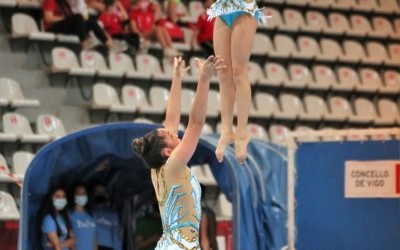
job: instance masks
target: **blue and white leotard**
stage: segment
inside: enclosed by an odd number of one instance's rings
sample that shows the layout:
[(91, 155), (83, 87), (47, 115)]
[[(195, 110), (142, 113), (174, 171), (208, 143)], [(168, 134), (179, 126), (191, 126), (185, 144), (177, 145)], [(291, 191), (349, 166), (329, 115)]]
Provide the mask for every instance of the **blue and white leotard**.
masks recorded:
[(249, 14), (253, 16), (260, 23), (266, 24), (268, 17), (259, 9), (255, 0), (218, 0), (206, 11), (210, 19), (220, 16), (222, 20), (226, 23), (228, 27), (232, 26), (237, 17), (243, 14)]
[(201, 217), (201, 190), (200, 185), (196, 178), (187, 166), (179, 166), (186, 172), (185, 176), (180, 178), (173, 175), (169, 170), (171, 164), (175, 165), (180, 163), (170, 163), (168, 160), (165, 165), (161, 167), (160, 174), (162, 179), (157, 181), (161, 189), (158, 198), (163, 227), (163, 234), (157, 245), (156, 250), (191, 250), (200, 249), (199, 236), (199, 229)]

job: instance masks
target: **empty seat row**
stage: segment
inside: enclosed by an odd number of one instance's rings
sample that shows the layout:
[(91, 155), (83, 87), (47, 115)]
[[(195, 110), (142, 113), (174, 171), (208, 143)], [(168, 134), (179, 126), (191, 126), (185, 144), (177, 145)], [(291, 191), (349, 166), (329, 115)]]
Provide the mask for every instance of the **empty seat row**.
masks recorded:
[[(268, 27), (261, 26), (259, 27), (265, 29), (272, 28), (276, 28), (280, 30), (296, 32), (301, 31), (317, 33), (321, 32), (325, 34), (359, 36), (367, 36), (382, 38), (389, 37), (396, 38), (400, 38), (400, 18), (394, 19), (393, 23), (387, 18), (380, 16), (375, 16), (370, 19), (363, 15), (357, 14), (353, 14), (348, 17), (343, 13), (334, 11), (325, 16), (322, 12), (312, 10), (305, 12), (304, 16), (299, 10), (288, 8), (283, 10), (282, 15), (276, 8), (267, 7), (264, 11), (267, 16), (271, 16)], [(365, 6), (363, 3), (359, 6)]]
[[(254, 123), (250, 122), (247, 126), (247, 131), (249, 135), (252, 139), (257, 139), (267, 141), (271, 140), (270, 139), (270, 137), (266, 131), (261, 125)], [(221, 123), (218, 123), (216, 127), (215, 132), (213, 129), (211, 125), (207, 123), (205, 123), (203, 127), (202, 132), (203, 135), (207, 135), (215, 133), (221, 133)], [(143, 123), (154, 124), (155, 122), (149, 119), (139, 117), (139, 118), (134, 119), (135, 124), (136, 123)], [(186, 129), (184, 124), (180, 124), (179, 129), (179, 130), (183, 131)], [(210, 171), (202, 170), (204, 174), (208, 172)], [(234, 128), (235, 130), (235, 125)]]
[(400, 122), (399, 105), (389, 99), (384, 98), (379, 100), (376, 107), (369, 99), (363, 98), (356, 98), (352, 104), (345, 98), (338, 96), (331, 96), (326, 102), (321, 97), (314, 95), (306, 95), (303, 101), (297, 96), (290, 94), (281, 94), (278, 101), (271, 94), (265, 93), (257, 93), (255, 96), (256, 110), (252, 110), (250, 116), (267, 117), (271, 117), (278, 120), (295, 120), (297, 119), (305, 121), (322, 121), (345, 122), (365, 124), (372, 123), (376, 125), (392, 125)]
[(301, 64), (294, 63), (290, 64), (287, 70), (280, 64), (276, 63), (266, 63), (264, 67), (264, 72), (258, 64), (250, 62), (248, 67), (250, 80), (252, 84), (257, 84), (261, 86), (269, 86), (290, 88), (322, 90), (353, 91), (372, 93), (378, 92), (381, 93), (399, 93), (400, 89), (400, 75), (398, 71), (392, 70), (385, 70), (382, 75), (377, 71), (371, 67), (366, 67), (362, 68), (357, 71), (350, 67), (345, 66), (339, 67), (334, 72), (330, 67), (322, 65), (315, 65), (311, 70), (307, 67)]
[[(144, 114), (165, 114), (169, 96), (169, 90), (165, 88), (156, 86), (150, 88), (148, 96), (142, 88), (132, 85), (125, 85), (121, 91), (121, 101), (115, 89), (110, 85), (103, 83), (98, 83), (93, 86), (93, 91), (92, 108), (99, 110), (107, 110), (114, 113), (134, 113), (138, 112)], [(181, 112), (184, 116), (190, 114), (190, 108), (196, 93), (190, 89), (182, 89), (181, 94), (182, 109)], [(212, 117), (217, 117), (219, 114), (219, 105), (215, 105), (219, 102), (219, 93), (214, 90), (210, 90), (209, 92), (207, 116)]]
[[(392, 136), (385, 134), (379, 134), (373, 135), (369, 137), (364, 135), (357, 135), (357, 133), (353, 134), (355, 135), (345, 136), (347, 137), (339, 136), (336, 132), (340, 130), (334, 128), (326, 127), (316, 130), (306, 126), (299, 126), (295, 128), (295, 132), (302, 132), (303, 136), (296, 138), (297, 142), (305, 142), (328, 141), (341, 141), (345, 140), (349, 141), (360, 140), (360, 141), (369, 139), (374, 140), (384, 140), (399, 139), (399, 135), (394, 138)], [(289, 128), (283, 125), (270, 125), (269, 130), (271, 137), (271, 142), (281, 145), (287, 145), (288, 134), (291, 130)], [(324, 135), (320, 137), (312, 133), (316, 131), (324, 131)]]
[(396, 0), (283, 0), (285, 1), (279, 0), (272, 0), (272, 2), (278, 2), (280, 3), (285, 2), (292, 5), (306, 6), (306, 5), (314, 7), (328, 8), (330, 7), (338, 9), (343, 9), (347, 10), (352, 9), (359, 11), (369, 11), (373, 10), (374, 12), (381, 13), (399, 13), (399, 6)]
[(11, 106), (12, 108), (25, 107), (35, 107), (40, 105), (40, 101), (36, 99), (27, 99), (25, 98), (20, 86), (18, 82), (12, 79), (6, 78), (0, 78), (0, 106)]
[[(306, 95), (303, 100), (296, 96), (291, 94), (282, 94), (278, 101), (273, 95), (266, 93), (260, 92), (255, 94), (254, 103), (251, 108), (250, 116), (257, 118), (271, 118), (281, 120), (295, 120), (297, 119), (315, 121), (347, 121), (357, 123), (373, 123), (377, 125), (390, 125), (400, 122), (398, 105), (390, 99), (382, 98), (377, 103), (377, 107), (369, 100), (365, 98), (357, 98), (352, 105), (344, 98), (337, 96), (330, 97), (327, 102), (319, 96), (313, 95)], [(106, 110), (117, 113), (126, 113), (157, 114), (162, 115), (165, 113), (169, 96), (168, 89), (161, 87), (151, 87), (149, 93), (148, 99), (143, 89), (133, 85), (125, 85), (122, 89), (121, 97), (122, 103), (119, 99), (115, 89), (111, 86), (103, 83), (99, 83), (94, 85), (93, 89), (94, 95), (92, 102), (92, 108), (97, 109)], [(216, 117), (220, 114), (219, 104), (219, 93), (214, 90), (209, 91), (208, 106), (208, 117)], [(191, 105), (194, 99), (195, 91), (188, 89), (183, 89), (181, 93), (182, 105), (182, 115), (189, 115)]]
[[(289, 88), (333, 89), (350, 91), (354, 90), (370, 92), (397, 93), (400, 91), (400, 83), (399, 72), (392, 70), (388, 70), (383, 74), (384, 82), (381, 77), (374, 69), (366, 67), (362, 69), (357, 74), (352, 68), (346, 67), (340, 67), (337, 73), (337, 77), (329, 67), (320, 65), (314, 66), (313, 70), (314, 76), (311, 73), (308, 68), (300, 64), (291, 64), (289, 67), (289, 75), (286, 71), (280, 64), (272, 63), (265, 64), (265, 74), (258, 64), (250, 62), (248, 67), (251, 84), (291, 87)], [(122, 53), (113, 53), (109, 55), (110, 68), (108, 68), (104, 59), (100, 53), (93, 51), (85, 51), (81, 52), (81, 68), (74, 53), (68, 49), (64, 48), (55, 48), (53, 51), (53, 62), (52, 73), (66, 73), (74, 75), (83, 75), (113, 76), (118, 77), (147, 79), (151, 78), (156, 81), (159, 80), (163, 81), (171, 79), (173, 68), (173, 61), (165, 58), (162, 62), (162, 68), (156, 58), (150, 55), (137, 55), (136, 60), (136, 70), (130, 57)], [(198, 76), (197, 65), (193, 57), (190, 61), (191, 69), (191, 74), (183, 78), (183, 82), (197, 82)], [(218, 83), (215, 77), (211, 82)], [(399, 47), (399, 60), (400, 58), (400, 45)]]
[[(173, 62), (173, 58), (166, 58), (162, 60), (162, 67), (157, 59), (151, 55), (137, 55), (135, 59), (136, 68), (134, 63), (128, 55), (123, 53), (110, 53), (108, 57), (108, 66), (103, 56), (98, 51), (82, 51), (80, 54), (80, 64), (74, 52), (67, 48), (63, 47), (55, 47), (52, 51), (52, 73), (60, 73), (72, 75), (96, 76), (101, 77), (136, 79), (151, 79), (164, 81), (165, 80), (172, 80)], [(197, 64), (193, 57), (190, 61), (191, 69), (191, 74), (185, 77), (184, 80), (197, 82), (198, 78)]]
[(12, 171), (10, 171), (10, 169), (3, 155), (0, 154), (0, 182), (14, 182), (18, 180), (22, 180), (24, 177), (27, 169), (29, 165), (35, 156), (35, 155), (29, 152), (21, 151), (17, 151), (13, 153), (12, 160)]
[(295, 42), (291, 37), (284, 35), (276, 35), (273, 39), (273, 43), (268, 36), (261, 34), (256, 34), (254, 41), (254, 45), (253, 54), (257, 55), (274, 57), (279, 58), (284, 58), (288, 57), (304, 59), (315, 59), (325, 61), (340, 61), (354, 63), (377, 64), (384, 64), (394, 66), (400, 65), (400, 43), (392, 43), (387, 46), (379, 42), (367, 42), (364, 47), (359, 41), (351, 40), (345, 40), (342, 45), (332, 39), (323, 39), (319, 42), (314, 38), (306, 36), (300, 36)]
[[(290, 129), (284, 125), (272, 124), (267, 128), (255, 123), (248, 123), (247, 129), (249, 136), (253, 139), (257, 139), (271, 142), (276, 144), (285, 145), (287, 143), (286, 139)], [(214, 185), (215, 180), (212, 176), (211, 171), (207, 165), (202, 165), (200, 166), (195, 166), (193, 170), (200, 178), (201, 182), (207, 185)], [(322, 129), (328, 131), (326, 137), (325, 135), (322, 139), (326, 141), (339, 140), (343, 140), (342, 137), (335, 135), (333, 128), (326, 127)], [(391, 117), (392, 114), (387, 104), (383, 101), (379, 106), (390, 111), (382, 115), (385, 118), (380, 121), (393, 119), (398, 120), (400, 116)], [(304, 136), (298, 139), (298, 141), (306, 142), (307, 141), (317, 141), (320, 139), (316, 136), (311, 134), (310, 135)], [(308, 126), (296, 126), (296, 131), (307, 132), (316, 131)], [(391, 139), (391, 137), (386, 135), (377, 135), (370, 137), (375, 140), (382, 140)], [(358, 123), (362, 117), (369, 119), (365, 113), (368, 113), (368, 108), (367, 111), (359, 113), (358, 116), (354, 116)], [(205, 129), (203, 134), (208, 134), (213, 133), (210, 124), (205, 124), (206, 129)], [(356, 136), (349, 136), (346, 140), (361, 140), (366, 139), (366, 137)], [(148, 123), (155, 123), (152, 121), (147, 119), (139, 118), (133, 122)], [(221, 131), (221, 123), (217, 124), (215, 132), (220, 133)], [(336, 117), (331, 114), (331, 118), (340, 118), (339, 112), (335, 112)], [(184, 131), (184, 127), (181, 123), (180, 130)], [(331, 100), (335, 102), (335, 99)]]
[(33, 133), (32, 129), (28, 120), (25, 116), (17, 113), (13, 113), (9, 112), (4, 114), (2, 118), (3, 129), (3, 133), (0, 132), (0, 141), (5, 142), (12, 142), (19, 141), (23, 143), (46, 143), (52, 140), (55, 140), (65, 135), (66, 134), (64, 126), (61, 120), (56, 117), (47, 114), (41, 115), (37, 117), (36, 125), (36, 129), (37, 133)]
[(21, 8), (32, 8), (36, 9), (41, 7), (42, 1), (40, 0), (0, 0), (0, 7), (4, 6), (5, 7), (15, 7), (17, 6)]

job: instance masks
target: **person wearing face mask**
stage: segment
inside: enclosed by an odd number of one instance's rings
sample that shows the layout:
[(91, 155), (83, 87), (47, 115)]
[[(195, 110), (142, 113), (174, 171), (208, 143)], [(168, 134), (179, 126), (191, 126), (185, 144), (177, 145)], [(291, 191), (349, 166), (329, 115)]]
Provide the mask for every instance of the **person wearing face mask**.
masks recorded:
[(71, 222), (76, 241), (76, 250), (97, 250), (96, 235), (96, 224), (94, 218), (90, 214), (87, 208), (88, 201), (87, 190), (85, 186), (81, 184), (75, 186), (74, 193), (74, 207), (72, 211), (70, 211), (69, 215)]
[(116, 211), (109, 207), (109, 202), (108, 193), (106, 187), (102, 185), (95, 185), (93, 191), (93, 196), (94, 206), (93, 213), (96, 223), (96, 234), (97, 238), (98, 250), (122, 250), (121, 233), (121, 229), (119, 225), (119, 217)]
[(67, 250), (74, 249), (75, 244), (75, 240), (70, 221), (67, 212), (66, 208), (67, 202), (65, 192), (62, 188), (56, 188), (49, 193), (44, 202), (40, 211), (39, 218), (40, 248), (40, 249), (51, 250)]

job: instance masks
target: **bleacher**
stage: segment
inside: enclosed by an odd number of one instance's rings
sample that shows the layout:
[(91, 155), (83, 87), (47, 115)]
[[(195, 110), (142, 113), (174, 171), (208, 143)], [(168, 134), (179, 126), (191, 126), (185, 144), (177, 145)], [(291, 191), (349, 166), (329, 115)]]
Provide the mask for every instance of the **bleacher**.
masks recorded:
[[(259, 2), (259, 7), (264, 7), (265, 14), (271, 16), (268, 27), (260, 26), (254, 40), (254, 48), (248, 69), (251, 82), (253, 100), (249, 120), (248, 130), (250, 137), (283, 145), (288, 131), (331, 130), (349, 128), (391, 127), (400, 125), (399, 107), (400, 79), (400, 2), (396, 0), (268, 0)], [(42, 146), (64, 135), (95, 124), (119, 121), (127, 121), (162, 124), (168, 99), (173, 61), (160, 58), (161, 52), (160, 47), (153, 43), (148, 54), (139, 54), (134, 57), (124, 53), (107, 53), (102, 45), (91, 51), (81, 51), (77, 37), (43, 32), (41, 28), (40, 0), (0, 0), (0, 109), (1, 113), (0, 134), (0, 220), (9, 220), (1, 205), (4, 201), (12, 208), (14, 219), (18, 219), (18, 212), (13, 204), (15, 199), (19, 206), (19, 186), (27, 166), (34, 155)], [(191, 72), (183, 80), (182, 100), (184, 104), (182, 112), (183, 120), (187, 119), (197, 80), (197, 72), (193, 58), (205, 55), (200, 48), (190, 49), (191, 25), (204, 9), (200, 1), (184, 1), (179, 8), (182, 23), (190, 24), (184, 28), (185, 41), (174, 43), (174, 47), (184, 52), (184, 58), (191, 66)], [(218, 81), (214, 78), (211, 85), (206, 125), (203, 130), (203, 134), (220, 133), (220, 119)], [(215, 182), (208, 166), (196, 166), (194, 170), (204, 184), (215, 187)], [(231, 216), (232, 211), (225, 211), (226, 198), (220, 196), (218, 203), (220, 216)], [(341, 140), (333, 136), (325, 136), (323, 140)], [(347, 140), (362, 140), (366, 138), (350, 137)], [(302, 141), (316, 140), (310, 136)], [(377, 136), (372, 139), (383, 139)]]

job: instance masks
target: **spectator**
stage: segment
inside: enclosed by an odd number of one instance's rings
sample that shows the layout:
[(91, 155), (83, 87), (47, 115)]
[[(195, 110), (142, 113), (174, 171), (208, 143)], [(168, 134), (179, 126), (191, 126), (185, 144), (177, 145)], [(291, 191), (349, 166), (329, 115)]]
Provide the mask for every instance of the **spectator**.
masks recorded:
[(155, 17), (157, 9), (156, 5), (148, 0), (137, 0), (135, 5), (132, 9), (130, 15), (131, 23), (131, 27), (132, 31), (138, 34), (143, 41), (144, 47), (143, 45), (145, 51), (148, 47), (147, 44), (151, 41), (158, 40), (160, 43), (164, 52), (164, 56), (169, 57), (178, 56), (183, 54), (172, 47), (172, 41), (170, 36), (167, 30), (164, 26), (156, 26), (156, 22)]
[(89, 47), (94, 47), (92, 46), (96, 45), (96, 41), (92, 35), (94, 34), (100, 41), (104, 43), (104, 40), (106, 40), (105, 44), (109, 49), (116, 50), (121, 50), (119, 46), (118, 48), (118, 43), (114, 43), (114, 42), (110, 36), (104, 32), (103, 28), (98, 24), (97, 20), (97, 16), (90, 16), (89, 14), (89, 10), (87, 4), (84, 0), (67, 0), (71, 8), (73, 14), (81, 14), (86, 22), (86, 27), (94, 27), (93, 32), (93, 34), (89, 32), (92, 30), (87, 29), (89, 40), (88, 38), (89, 43)]
[(109, 200), (107, 191), (104, 185), (95, 185), (93, 195), (95, 205), (93, 214), (96, 222), (96, 232), (97, 238), (98, 250), (122, 250), (121, 234), (121, 230), (119, 224), (119, 218), (117, 212), (109, 207)]
[(168, 1), (167, 5), (167, 9), (166, 12), (168, 20), (175, 24), (178, 23), (180, 16), (178, 12), (178, 6), (181, 2), (181, 0), (166, 0)]
[(88, 203), (87, 188), (83, 185), (80, 184), (75, 187), (74, 192), (74, 201), (75, 205), (73, 210), (71, 211), (69, 215), (71, 222), (73, 231), (75, 236), (76, 244), (76, 250), (97, 250), (96, 235), (96, 224), (94, 219), (89, 213), (87, 207)]
[(202, 200), (201, 207), (202, 213), (200, 229), (200, 239), (201, 249), (206, 250), (218, 250), (218, 247), (216, 237), (216, 216), (213, 210), (207, 206), (204, 199), (206, 191), (205, 185), (201, 184), (200, 184), (202, 192), (201, 193), (201, 202)]
[(113, 38), (125, 41), (129, 44), (134, 51), (138, 50), (139, 44), (139, 35), (135, 33), (129, 33), (123, 28), (123, 23), (128, 20), (128, 15), (125, 10), (122, 6), (119, 1), (115, 0), (104, 0), (105, 6), (107, 10), (100, 15), (99, 20), (102, 24), (107, 33)]
[[(44, 26), (45, 30), (51, 32), (78, 36), (83, 48), (85, 49), (89, 49), (91, 44), (88, 40), (89, 31), (93, 31), (97, 38), (109, 48), (111, 48), (112, 44), (112, 40), (108, 37), (106, 35), (99, 25), (96, 22), (89, 19), (87, 13), (74, 13), (69, 3), (65, 0), (43, 0), (43, 16)], [(84, 9), (81, 4), (73, 7), (75, 11), (80, 11)], [(79, 1), (75, 2), (78, 3)]]
[[(208, 21), (208, 16), (206, 12), (207, 11), (204, 11), (199, 17), (197, 20), (197, 24), (192, 37), (191, 43), (190, 43), (193, 49), (197, 44), (206, 51), (207, 55), (207, 56), (214, 55), (213, 37), (214, 31), (214, 27), (215, 19)], [(203, 0), (204, 9), (206, 10), (207, 9), (211, 7), (211, 6), (214, 2), (214, 0)]]
[[(198, 18), (197, 24), (193, 33), (191, 44), (192, 48), (194, 48), (196, 44), (196, 42), (206, 51), (207, 55), (207, 56), (212, 55), (214, 55), (213, 40), (213, 34), (215, 19), (208, 21), (208, 16), (206, 12), (207, 11), (204, 11)], [(211, 6), (214, 2), (214, 0), (203, 0), (203, 3), (205, 10), (209, 8), (211, 7)]]
[(52, 250), (65, 250), (74, 249), (75, 241), (69, 218), (66, 209), (67, 201), (64, 190), (61, 188), (55, 188), (53, 191), (49, 192), (48, 196), (46, 197), (41, 209), (41, 212), (39, 216), (39, 229), (41, 240), (41, 249)]
[(136, 232), (135, 239), (135, 245), (138, 250), (155, 250), (157, 243), (161, 236), (163, 231), (160, 213), (156, 197), (154, 192), (154, 197), (152, 205), (153, 207), (152, 212), (148, 214), (144, 217), (139, 219), (137, 222)]

